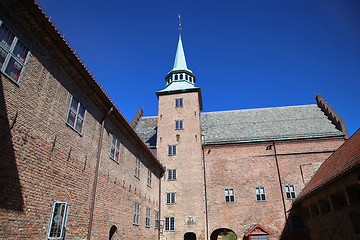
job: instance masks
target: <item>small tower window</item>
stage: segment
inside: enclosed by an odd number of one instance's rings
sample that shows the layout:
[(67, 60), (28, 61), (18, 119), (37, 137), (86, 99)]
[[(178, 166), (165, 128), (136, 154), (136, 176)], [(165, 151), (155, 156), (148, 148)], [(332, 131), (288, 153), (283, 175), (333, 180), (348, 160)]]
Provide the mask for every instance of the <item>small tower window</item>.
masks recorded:
[(188, 80), (188, 75), (185, 75), (185, 79)]
[(180, 78), (182, 81), (183, 78), (183, 74), (180, 74)]
[(175, 77), (175, 80), (178, 80), (178, 75), (176, 73)]

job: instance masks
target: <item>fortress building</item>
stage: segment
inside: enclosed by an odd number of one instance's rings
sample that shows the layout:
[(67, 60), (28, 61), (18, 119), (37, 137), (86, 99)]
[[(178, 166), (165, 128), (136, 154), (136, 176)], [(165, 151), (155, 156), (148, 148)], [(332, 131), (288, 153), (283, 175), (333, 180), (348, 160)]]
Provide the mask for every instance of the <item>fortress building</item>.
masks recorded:
[[(296, 236), (299, 231), (306, 233), (299, 223), (298, 215), (290, 211), (293, 202), (320, 165), (346, 141), (348, 136), (344, 122), (319, 94), (316, 98), (316, 104), (310, 105), (213, 112), (203, 112), (202, 94), (197, 82), (196, 75), (188, 68), (180, 35), (173, 69), (165, 76), (165, 88), (156, 92), (159, 101), (158, 116), (143, 117), (141, 110), (130, 125), (120, 111), (43, 9), (34, 0), (1, 0), (0, 5), (0, 225), (0, 239), (90, 240), (121, 239), (213, 240), (223, 238), (262, 240), (283, 238), (288, 232)], [(297, 209), (310, 207), (312, 216), (316, 215), (317, 198), (312, 198), (312, 188), (307, 188), (297, 204)], [(336, 155), (310, 186), (321, 186), (321, 179), (340, 157)], [(341, 149), (340, 154), (355, 146), (359, 138), (357, 133), (357, 138)], [(352, 177), (350, 189), (358, 193), (357, 179)], [(317, 221), (311, 218), (304, 221), (308, 227)], [(359, 198), (350, 196), (349, 204)], [(334, 189), (343, 189), (340, 182)], [(359, 159), (354, 155), (351, 159)]]
[(159, 101), (158, 116), (141, 118), (135, 123), (137, 132), (150, 149), (157, 153), (157, 157), (166, 170), (161, 189), (161, 219), (163, 226), (163, 235), (168, 239), (217, 239), (217, 236), (232, 232), (240, 239), (278, 239), (282, 233), (286, 223), (290, 224), (287, 215), (293, 201), (317, 168), (331, 154), (348, 138), (344, 122), (325, 102), (319, 94), (316, 98), (317, 104), (309, 105), (215, 112), (202, 112), (203, 106), (201, 88), (196, 86), (196, 76), (187, 66), (181, 36), (179, 35), (174, 67), (165, 77), (166, 84), (164, 89), (156, 92)]

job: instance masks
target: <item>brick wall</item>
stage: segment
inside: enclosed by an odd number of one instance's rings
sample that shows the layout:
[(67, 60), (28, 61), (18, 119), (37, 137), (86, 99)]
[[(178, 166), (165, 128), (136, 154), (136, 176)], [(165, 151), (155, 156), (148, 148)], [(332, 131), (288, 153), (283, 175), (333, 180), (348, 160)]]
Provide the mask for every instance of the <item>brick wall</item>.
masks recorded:
[[(10, 8), (3, 1), (0, 5), (0, 17), (30, 49), (31, 54), (19, 86), (1, 74), (0, 109), (0, 148), (1, 164), (0, 172), (1, 192), (0, 217), (1, 221), (0, 238), (13, 239), (42, 239), (46, 237), (53, 200), (68, 202), (69, 208), (66, 235), (68, 239), (86, 239), (88, 229), (93, 187), (102, 119), (105, 115), (90, 98), (86, 89), (79, 88), (69, 71), (72, 67), (65, 68), (56, 61), (52, 54), (52, 49), (44, 46), (40, 42)], [(114, 225), (119, 229), (115, 235), (131, 239), (156, 238), (158, 233), (154, 226), (154, 211), (159, 209), (159, 171), (139, 150), (138, 144), (129, 138), (118, 125), (106, 120), (102, 144), (92, 232), (92, 239), (105, 239), (109, 237), (109, 229)], [(83, 133), (79, 134), (66, 124), (68, 110), (72, 95), (76, 96), (87, 109)], [(120, 161), (117, 163), (109, 157), (112, 135), (117, 135), (122, 144)], [(132, 224), (134, 201), (140, 203), (140, 218), (139, 227)], [(134, 178), (134, 166), (135, 156), (141, 160), (141, 170), (140, 179)], [(150, 229), (145, 227), (145, 207), (151, 207)], [(147, 169), (151, 169), (156, 175), (152, 174), (152, 187), (147, 187)]]
[[(163, 95), (159, 96), (158, 131), (157, 135), (158, 151), (157, 149), (158, 158), (167, 169), (177, 169), (177, 181), (167, 181), (167, 175), (165, 175), (162, 185), (162, 204), (162, 220), (166, 216), (175, 216), (175, 232), (163, 232), (167, 239), (183, 239), (186, 232), (194, 232), (198, 239), (205, 239), (204, 191), (204, 187), (202, 164), (202, 157), (200, 123), (200, 116), (199, 97), (197, 92), (189, 92), (185, 93)], [(176, 192), (176, 204), (170, 205), (166, 205), (166, 192)], [(168, 156), (168, 145), (177, 145), (177, 154), (174, 156)], [(184, 120), (184, 129), (180, 130), (175, 130), (175, 120)], [(175, 107), (175, 98), (183, 98), (183, 107)]]
[[(235, 232), (237, 237), (241, 239), (246, 231), (254, 224), (259, 224), (271, 233), (270, 239), (278, 239), (285, 225), (285, 221), (284, 208), (281, 193), (274, 151), (274, 147), (268, 148), (274, 142), (259, 142), (255, 143), (230, 144), (222, 145), (208, 145), (205, 147), (206, 177), (207, 186), (208, 206), (209, 230), (210, 234), (217, 229), (222, 228), (226, 228)], [(283, 191), (286, 184), (293, 184), (297, 194), (304, 185), (301, 176), (299, 165), (303, 164), (309, 164), (303, 172), (305, 180), (309, 178), (322, 161), (323, 161), (343, 143), (343, 138), (333, 139), (323, 139), (314, 139), (276, 142), (276, 149)], [(233, 188), (235, 192), (235, 202), (231, 203), (225, 203), (224, 188)], [(266, 201), (256, 201), (255, 187), (265, 187), (266, 195)], [(291, 208), (292, 200), (287, 200), (284, 195), (286, 210)]]

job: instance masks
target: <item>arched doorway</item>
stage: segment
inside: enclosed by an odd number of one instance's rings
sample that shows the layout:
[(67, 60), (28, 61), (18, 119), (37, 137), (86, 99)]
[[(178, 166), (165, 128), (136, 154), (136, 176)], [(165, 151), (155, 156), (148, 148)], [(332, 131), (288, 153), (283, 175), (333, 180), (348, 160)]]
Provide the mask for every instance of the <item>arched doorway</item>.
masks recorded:
[(114, 225), (110, 228), (109, 233), (109, 240), (112, 240), (113, 237), (117, 229), (118, 228)]
[(237, 237), (234, 231), (231, 230), (226, 228), (221, 228), (213, 231), (210, 237), (211, 240), (237, 240)]
[(196, 240), (196, 234), (192, 232), (187, 232), (189, 233), (185, 233), (184, 236), (184, 240)]

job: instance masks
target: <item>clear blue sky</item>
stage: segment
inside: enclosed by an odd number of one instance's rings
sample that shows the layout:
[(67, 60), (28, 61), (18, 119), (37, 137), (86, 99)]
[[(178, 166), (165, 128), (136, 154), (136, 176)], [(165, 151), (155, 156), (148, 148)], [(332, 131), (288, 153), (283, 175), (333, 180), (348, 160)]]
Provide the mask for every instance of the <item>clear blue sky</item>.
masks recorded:
[(71, 44), (83, 59), (128, 120), (131, 122), (140, 106), (144, 111), (144, 117), (157, 115), (158, 102), (155, 92), (165, 87), (164, 76), (172, 69), (178, 40), (178, 13), (182, 16), (182, 38), (188, 67), (197, 75), (197, 86), (202, 88), (204, 111), (214, 111), (310, 104), (316, 103), (315, 96), (320, 92), (325, 99), (344, 119), (351, 136), (360, 126), (360, 0), (274, 0), (174, 1), (140, 0), (136, 1), (52, 0), (38, 0), (49, 14)]

